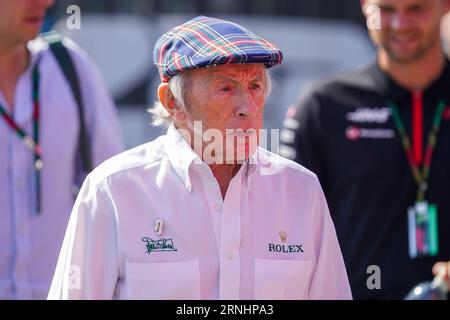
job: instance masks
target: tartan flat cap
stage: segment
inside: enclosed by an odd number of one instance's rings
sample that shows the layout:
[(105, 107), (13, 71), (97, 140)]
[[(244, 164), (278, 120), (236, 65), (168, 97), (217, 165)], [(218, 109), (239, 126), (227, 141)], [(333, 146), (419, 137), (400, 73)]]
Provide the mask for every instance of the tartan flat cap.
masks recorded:
[(154, 46), (153, 58), (162, 82), (168, 82), (170, 78), (182, 71), (191, 69), (228, 64), (261, 63), (269, 68), (282, 62), (282, 52), (273, 44), (256, 35), (247, 29), (235, 23), (205, 16), (199, 16), (170, 30), (159, 38)]

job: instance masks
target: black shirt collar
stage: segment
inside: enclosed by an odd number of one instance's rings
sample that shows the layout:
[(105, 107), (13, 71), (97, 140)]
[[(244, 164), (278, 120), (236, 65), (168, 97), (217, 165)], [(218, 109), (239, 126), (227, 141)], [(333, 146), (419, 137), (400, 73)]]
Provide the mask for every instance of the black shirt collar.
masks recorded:
[[(386, 73), (382, 70), (376, 61), (371, 68), (371, 73), (381, 93), (388, 96), (389, 98), (399, 102), (410, 97), (411, 96), (411, 92), (398, 84)], [(424, 96), (432, 96), (437, 99), (445, 99), (450, 100), (450, 63), (448, 59), (445, 59), (444, 69), (439, 77), (425, 89)]]

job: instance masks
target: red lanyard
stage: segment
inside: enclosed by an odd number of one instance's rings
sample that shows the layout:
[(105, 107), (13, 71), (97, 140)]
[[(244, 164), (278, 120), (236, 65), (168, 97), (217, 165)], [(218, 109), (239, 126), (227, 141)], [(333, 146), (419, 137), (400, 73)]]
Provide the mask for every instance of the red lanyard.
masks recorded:
[(431, 130), (428, 135), (428, 142), (426, 148), (426, 152), (422, 172), (414, 158), (409, 135), (407, 134), (402, 120), (397, 107), (392, 101), (389, 101), (389, 106), (391, 110), (395, 126), (398, 132), (405, 152), (414, 178), (418, 186), (417, 193), (417, 201), (423, 201), (425, 197), (425, 194), (428, 188), (428, 179), (432, 157), (435, 147), (441, 123), (443, 111), (445, 107), (445, 100), (440, 100), (437, 106), (433, 121)]
[(35, 64), (32, 75), (32, 90), (33, 112), (33, 134), (32, 136), (26, 133), (14, 120), (11, 114), (9, 114), (5, 108), (0, 104), (0, 115), (11, 129), (17, 134), (24, 144), (27, 147), (33, 151), (36, 182), (36, 189), (37, 193), (36, 195), (37, 213), (39, 213), (41, 208), (41, 185), (40, 181), (43, 164), (41, 156), (41, 149), (39, 143), (39, 113), (40, 109), (39, 96), (39, 76), (38, 63)]

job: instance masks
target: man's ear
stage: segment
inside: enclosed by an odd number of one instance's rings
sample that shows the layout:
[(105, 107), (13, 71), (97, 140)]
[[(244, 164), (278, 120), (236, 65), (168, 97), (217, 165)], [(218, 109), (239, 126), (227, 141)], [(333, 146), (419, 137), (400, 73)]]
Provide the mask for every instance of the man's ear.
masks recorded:
[(159, 100), (175, 122), (181, 122), (186, 119), (186, 115), (183, 109), (179, 105), (176, 100), (170, 89), (169, 83), (161, 83), (158, 88), (158, 96)]
[(164, 107), (165, 107), (168, 112), (172, 114), (174, 106), (175, 106), (175, 99), (173, 95), (170, 90), (170, 87), (168, 83), (161, 83), (158, 88), (158, 92), (157, 90), (159, 100)]

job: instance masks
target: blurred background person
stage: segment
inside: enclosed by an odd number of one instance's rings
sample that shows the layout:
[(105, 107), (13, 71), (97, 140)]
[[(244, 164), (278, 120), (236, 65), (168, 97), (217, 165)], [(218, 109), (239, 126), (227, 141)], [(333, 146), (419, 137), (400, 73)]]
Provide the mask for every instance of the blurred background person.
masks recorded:
[[(448, 183), (450, 175), (450, 65), (444, 54), (440, 32), (441, 20), (450, 9), (450, 0), (368, 0), (360, 2), (368, 20), (375, 17), (369, 15), (380, 13), (380, 25), (369, 28), (370, 35), (377, 48), (377, 61), (369, 66), (316, 83), (305, 90), (296, 105), (288, 111), (285, 126), (284, 144), (281, 154), (291, 158), (306, 166), (318, 175), (323, 187), (337, 231), (355, 299), (402, 299), (414, 285), (432, 277), (432, 268), (437, 262), (450, 260), (450, 203)], [(377, 267), (380, 272), (378, 281), (369, 278)], [(434, 268), (433, 272), (438, 274), (438, 269), (449, 265), (443, 263)]]
[[(19, 0), (15, 1), (0, 1), (0, 295), (0, 299), (43, 299), (47, 295), (76, 191), (86, 172), (81, 172), (82, 166), (79, 150), (89, 148), (87, 162), (92, 167), (122, 150), (121, 133), (114, 105), (93, 63), (83, 51), (71, 41), (64, 42), (78, 79), (84, 116), (81, 122), (79, 107), (76, 96), (60, 64), (46, 42), (37, 37), (47, 9), (53, 4), (53, 0)], [(85, 125), (86, 137), (80, 139), (82, 121)]]

